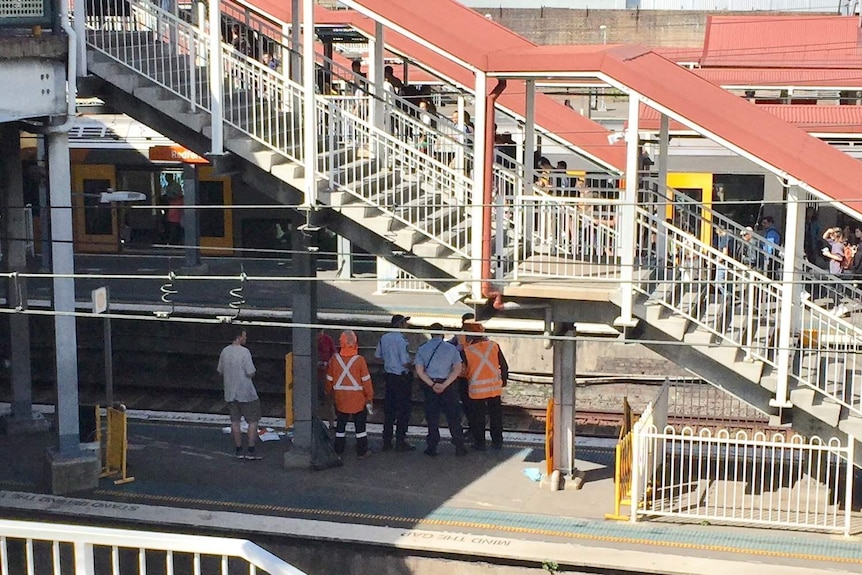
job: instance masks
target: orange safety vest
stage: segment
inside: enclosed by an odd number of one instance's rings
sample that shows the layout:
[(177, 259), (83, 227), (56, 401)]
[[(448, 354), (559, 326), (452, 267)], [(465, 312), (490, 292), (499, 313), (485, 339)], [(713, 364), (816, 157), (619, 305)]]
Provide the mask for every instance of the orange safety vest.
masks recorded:
[(467, 361), (467, 377), (469, 381), (468, 391), (470, 399), (485, 399), (502, 395), (503, 382), (501, 368), (499, 364), (499, 345), (489, 340), (482, 340), (469, 345), (464, 349)]
[(357, 413), (365, 409), (366, 402), (370, 401), (373, 397), (373, 389), (370, 375), (364, 358), (358, 355), (354, 355), (346, 359), (339, 354), (335, 354), (331, 359), (328, 366), (326, 378), (326, 393), (334, 395), (334, 401), (337, 411), (350, 414)]

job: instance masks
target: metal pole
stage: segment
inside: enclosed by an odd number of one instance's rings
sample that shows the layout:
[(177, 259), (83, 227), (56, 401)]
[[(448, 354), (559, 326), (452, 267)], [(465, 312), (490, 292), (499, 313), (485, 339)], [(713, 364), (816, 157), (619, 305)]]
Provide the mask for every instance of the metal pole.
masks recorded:
[(667, 241), (667, 228), (662, 223), (667, 219), (667, 183), (668, 163), (669, 133), (669, 119), (666, 114), (661, 113), (659, 140), (658, 177), (658, 184), (657, 188), (658, 196), (658, 200), (656, 208), (657, 215), (656, 215), (658, 230), (656, 241), (657, 254), (658, 260), (657, 264), (664, 270)]
[(106, 406), (110, 407), (114, 405), (113, 392), (113, 375), (112, 352), (112, 340), (110, 312), (110, 288), (106, 285), (106, 308), (104, 313), (109, 314), (104, 319), (104, 357), (106, 389)]
[[(477, 71), (476, 75), (474, 96), (475, 108), (473, 143), (473, 187), (472, 200), (470, 208), (471, 218), (471, 264), (472, 294), (475, 299), (482, 299), (482, 281), (489, 278), (482, 278), (483, 262), (483, 231), (486, 225), (490, 226), (490, 222), (485, 222), (484, 200), (485, 164), (484, 160), (486, 147), (493, 144), (485, 141), (485, 136), (487, 97), (487, 76), (483, 73)], [(459, 115), (459, 126), (463, 121), (464, 115)]]
[(775, 396), (769, 403), (773, 407), (783, 409), (793, 407), (788, 397), (789, 389), (790, 365), (792, 360), (791, 341), (795, 328), (794, 324), (799, 308), (801, 287), (799, 270), (794, 264), (800, 252), (799, 247), (803, 234), (805, 205), (800, 198), (800, 188), (796, 185), (790, 185), (787, 190), (787, 213), (783, 248), (774, 247), (773, 250), (783, 250), (783, 267), (780, 291), (783, 305), (779, 311), (777, 363), (777, 376)]

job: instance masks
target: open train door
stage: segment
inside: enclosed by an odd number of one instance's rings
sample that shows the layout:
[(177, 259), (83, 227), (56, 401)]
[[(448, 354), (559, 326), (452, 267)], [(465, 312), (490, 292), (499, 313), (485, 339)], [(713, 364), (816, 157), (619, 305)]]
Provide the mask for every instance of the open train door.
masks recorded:
[(73, 186), (72, 202), (73, 210), (73, 237), (76, 251), (82, 252), (115, 253), (119, 252), (120, 245), (118, 233), (119, 229), (116, 208), (110, 203), (101, 203), (100, 194), (116, 186), (116, 171), (113, 165), (90, 165), (85, 164), (72, 166)]
[(234, 246), (232, 208), (221, 208), (217, 206), (229, 206), (233, 203), (231, 177), (221, 177), (213, 175), (212, 167), (207, 165), (198, 166), (199, 205), (213, 207), (209, 209), (199, 210), (201, 254), (222, 256), (233, 255), (232, 249)]
[(695, 217), (688, 211), (674, 210), (672, 192), (668, 192), (668, 201), (669, 199), (667, 218), (680, 228), (692, 234), (705, 244), (712, 245), (712, 221), (711, 211), (713, 199), (713, 173), (667, 173), (667, 186), (689, 197), (708, 209), (701, 210), (702, 218)]

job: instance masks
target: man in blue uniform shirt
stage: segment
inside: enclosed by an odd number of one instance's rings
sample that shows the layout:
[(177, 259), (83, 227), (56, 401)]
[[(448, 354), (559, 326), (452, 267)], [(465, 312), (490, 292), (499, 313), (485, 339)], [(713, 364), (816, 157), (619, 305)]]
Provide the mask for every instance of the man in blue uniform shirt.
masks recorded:
[[(437, 456), (437, 446), (440, 440), (439, 421), (441, 411), (445, 414), (456, 451), (456, 456), (462, 456), (467, 454), (464, 443), (460, 418), (459, 400), (456, 382), (462, 371), (462, 362), (460, 353), (455, 346), (443, 340), (442, 333), (435, 333), (430, 340), (423, 344), (417, 351), (415, 361), (416, 374), (423, 385), (422, 387), (425, 394), (425, 412), (427, 423), (427, 447), (424, 453), (432, 457)], [(443, 326), (438, 323), (430, 325), (431, 331), (442, 332)]]
[[(416, 449), (406, 441), (406, 437), (412, 406), (412, 381), (411, 362), (408, 350), (408, 341), (401, 331), (389, 331), (382, 336), (375, 351), (375, 357), (384, 361), (385, 392), (383, 436), (383, 451), (393, 450), (393, 428), (395, 428), (395, 451), (411, 451)], [(396, 313), (391, 319), (391, 327), (395, 330), (403, 329), (410, 318)]]

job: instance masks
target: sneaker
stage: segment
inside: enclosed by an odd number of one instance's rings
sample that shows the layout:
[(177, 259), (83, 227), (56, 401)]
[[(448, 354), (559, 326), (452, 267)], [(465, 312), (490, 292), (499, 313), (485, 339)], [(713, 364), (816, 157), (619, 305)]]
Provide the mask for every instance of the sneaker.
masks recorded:
[(434, 449), (430, 447), (428, 447), (422, 452), (426, 455), (430, 457), (435, 457), (438, 455), (436, 449)]
[(468, 450), (463, 446), (456, 446), (455, 452), (455, 456), (458, 457), (466, 456), (468, 454)]
[(366, 452), (360, 455), (358, 453), (357, 457), (359, 460), (363, 460), (368, 458), (372, 455), (372, 451), (371, 450), (367, 450)]
[(237, 447), (236, 449), (235, 456), (237, 459), (245, 459), (245, 455), (242, 453), (242, 449), (241, 447)]
[(393, 447), (391, 442), (384, 441), (382, 448), (382, 451), (386, 452), (390, 451), (394, 448)]
[(415, 451), (416, 447), (404, 441), (400, 441), (396, 443), (394, 450), (397, 452), (404, 452)]
[(486, 451), (486, 446), (483, 444), (473, 444), (472, 447), (473, 450), (482, 452)]
[(262, 456), (256, 452), (254, 448), (250, 448), (247, 453), (245, 457), (246, 459), (253, 460), (261, 460)]
[(502, 443), (492, 443), (492, 449), (497, 450), (501, 450), (503, 446)]

